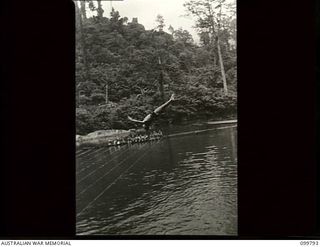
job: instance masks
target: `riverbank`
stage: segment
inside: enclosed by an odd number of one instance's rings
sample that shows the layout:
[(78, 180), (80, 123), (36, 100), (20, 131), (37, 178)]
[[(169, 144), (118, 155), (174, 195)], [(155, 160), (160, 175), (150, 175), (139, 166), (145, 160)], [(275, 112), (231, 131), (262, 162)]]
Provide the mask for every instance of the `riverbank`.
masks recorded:
[[(143, 142), (153, 141), (162, 138), (163, 134), (161, 130), (153, 131), (148, 134), (144, 132), (138, 131), (133, 129), (129, 130), (119, 130), (101, 130), (95, 131), (86, 135), (76, 135), (76, 144), (78, 147), (82, 145), (100, 145), (115, 146), (127, 144), (131, 144)], [(216, 128), (211, 126), (225, 125), (234, 124), (238, 123), (236, 119), (230, 120), (217, 121), (195, 122), (188, 122), (180, 125), (169, 126), (165, 128), (164, 127), (165, 137), (172, 137), (184, 135), (195, 134), (201, 133)], [(182, 127), (184, 130), (187, 128), (188, 131), (180, 131)], [(192, 128), (192, 130), (188, 129)]]

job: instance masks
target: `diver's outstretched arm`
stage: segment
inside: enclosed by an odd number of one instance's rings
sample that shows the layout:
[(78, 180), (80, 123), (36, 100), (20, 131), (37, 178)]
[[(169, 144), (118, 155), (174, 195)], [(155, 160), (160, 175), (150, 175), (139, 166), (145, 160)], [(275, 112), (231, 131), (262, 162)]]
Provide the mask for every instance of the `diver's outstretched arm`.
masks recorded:
[(144, 121), (134, 119), (129, 116), (128, 115), (128, 119), (133, 122), (142, 123), (144, 123)]
[(166, 107), (173, 101), (174, 101), (175, 97), (174, 99), (174, 94), (172, 94), (169, 100), (154, 110), (154, 113), (158, 114)]

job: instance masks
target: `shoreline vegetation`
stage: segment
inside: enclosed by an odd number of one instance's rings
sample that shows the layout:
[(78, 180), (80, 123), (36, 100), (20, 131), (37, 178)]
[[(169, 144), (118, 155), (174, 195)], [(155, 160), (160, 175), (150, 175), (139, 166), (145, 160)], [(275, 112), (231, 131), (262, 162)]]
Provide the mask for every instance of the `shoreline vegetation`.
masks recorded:
[[(220, 17), (219, 32), (212, 28), (216, 19), (202, 23), (205, 18), (198, 18), (196, 24), (200, 39), (199, 43), (195, 43), (189, 32), (181, 28), (175, 29), (160, 15), (155, 17), (157, 25), (153, 30), (146, 30), (136, 17), (130, 21), (125, 17), (121, 17), (119, 12), (113, 9), (109, 17), (105, 17), (96, 7), (91, 9), (98, 12), (93, 17), (87, 18), (84, 9), (76, 3), (76, 135), (86, 135), (95, 131), (111, 129), (126, 130), (142, 127), (132, 122), (127, 119), (128, 114), (136, 119), (143, 119), (145, 115), (167, 100), (171, 93), (175, 93), (177, 99), (161, 115), (155, 124), (155, 128), (171, 125), (178, 125), (191, 121), (215, 121), (233, 119), (237, 119), (237, 80), (235, 15)], [(194, 10), (200, 6), (190, 6)], [(163, 28), (169, 25), (168, 32)], [(224, 67), (222, 74), (221, 63)]]

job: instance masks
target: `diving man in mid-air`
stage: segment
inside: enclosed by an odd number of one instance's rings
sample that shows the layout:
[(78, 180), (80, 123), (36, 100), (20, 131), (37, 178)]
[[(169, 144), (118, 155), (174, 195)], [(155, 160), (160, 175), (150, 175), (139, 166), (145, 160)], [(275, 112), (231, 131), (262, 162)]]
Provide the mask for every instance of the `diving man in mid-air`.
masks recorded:
[(134, 119), (129, 116), (128, 117), (129, 120), (134, 122), (142, 124), (143, 128), (147, 131), (149, 130), (150, 126), (155, 120), (158, 117), (159, 113), (173, 101), (175, 100), (174, 95), (175, 94), (172, 94), (169, 100), (160, 106), (156, 108), (153, 112), (147, 115), (142, 121)]

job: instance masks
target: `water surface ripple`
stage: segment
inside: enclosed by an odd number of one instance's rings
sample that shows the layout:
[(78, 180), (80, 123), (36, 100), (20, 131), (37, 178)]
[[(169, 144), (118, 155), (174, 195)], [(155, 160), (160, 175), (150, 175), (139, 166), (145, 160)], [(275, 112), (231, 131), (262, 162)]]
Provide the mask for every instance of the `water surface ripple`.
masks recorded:
[(166, 139), (157, 142), (134, 145), (130, 147), (112, 148), (93, 148), (86, 150), (77, 150), (77, 235), (119, 235), (124, 234), (137, 235), (162, 235), (166, 234), (183, 235), (237, 235), (237, 136), (235, 127), (216, 129), (211, 131)]

